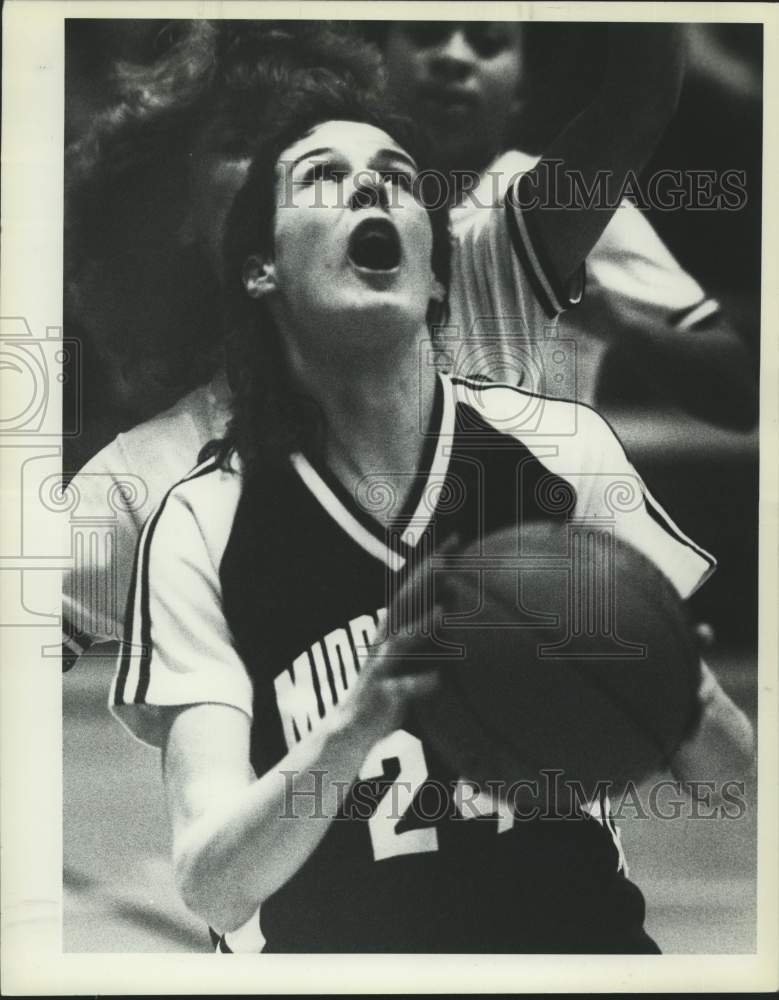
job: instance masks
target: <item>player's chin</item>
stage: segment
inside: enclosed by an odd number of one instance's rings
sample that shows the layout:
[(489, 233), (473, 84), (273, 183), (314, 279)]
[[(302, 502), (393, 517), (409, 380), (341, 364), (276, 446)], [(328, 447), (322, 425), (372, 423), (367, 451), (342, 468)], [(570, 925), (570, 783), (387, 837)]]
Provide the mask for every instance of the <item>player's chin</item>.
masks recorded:
[(388, 282), (385, 287), (381, 284), (351, 280), (343, 283), (333, 301), (345, 313), (360, 317), (366, 330), (371, 321), (379, 321), (384, 324), (383, 328), (387, 333), (393, 324), (401, 321), (416, 320), (425, 316), (426, 306), (414, 289), (404, 285)]
[(352, 276), (352, 281), (359, 286), (378, 293), (393, 291), (401, 286), (404, 277), (400, 264), (386, 268), (373, 268), (360, 266), (351, 260), (347, 258), (347, 272)]

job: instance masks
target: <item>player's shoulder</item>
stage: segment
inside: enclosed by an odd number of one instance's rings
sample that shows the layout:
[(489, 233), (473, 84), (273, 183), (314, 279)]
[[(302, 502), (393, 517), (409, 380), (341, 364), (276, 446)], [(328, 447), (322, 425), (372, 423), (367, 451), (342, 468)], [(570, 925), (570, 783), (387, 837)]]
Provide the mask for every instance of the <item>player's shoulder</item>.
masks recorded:
[(452, 378), (456, 403), (460, 406), (469, 407), (486, 423), (499, 433), (508, 434), (520, 440), (553, 440), (557, 446), (589, 450), (621, 448), (619, 440), (608, 422), (591, 406), (572, 399), (559, 398), (526, 390), (517, 386), (483, 379), (456, 376)]
[(651, 222), (639, 208), (627, 199), (623, 199), (611, 217), (601, 236), (595, 245), (590, 256), (597, 260), (599, 256), (608, 255), (624, 258), (628, 262), (635, 259), (649, 259), (666, 268), (679, 268), (678, 264), (658, 234)]
[(231, 456), (224, 462), (220, 456), (212, 456), (198, 464), (185, 475), (169, 486), (146, 523), (144, 531), (152, 557), (157, 563), (171, 556), (183, 557), (190, 563), (197, 562), (199, 552), (207, 555), (210, 566), (218, 566), (231, 531), (242, 493), (243, 478), (238, 460)]
[(517, 175), (527, 172), (535, 167), (541, 158), (539, 155), (531, 154), (515, 148), (507, 150), (500, 154), (488, 169), (488, 173), (493, 172), (505, 178), (506, 186), (516, 179)]
[(539, 158), (516, 149), (511, 149), (500, 154), (480, 176), (477, 185), (464, 198), (461, 202), (453, 207), (450, 213), (453, 227), (456, 233), (459, 227), (467, 225), (489, 208), (498, 208), (503, 204), (509, 187), (523, 174), (534, 168)]
[(197, 387), (161, 413), (118, 436), (116, 442), (124, 454), (130, 458), (142, 461), (162, 451), (181, 453), (193, 448), (195, 459), (200, 448), (209, 440), (223, 433), (227, 416), (228, 394), (224, 377), (222, 372), (208, 383)]
[(198, 463), (184, 475), (171, 484), (160, 503), (161, 508), (176, 505), (186, 508), (199, 520), (221, 518), (232, 516), (241, 496), (243, 479), (240, 461), (232, 452), (225, 460), (219, 455), (213, 455)]
[(126, 468), (148, 468), (152, 474), (155, 468), (168, 467), (171, 471), (167, 479), (177, 478), (185, 473), (194, 463), (200, 450), (206, 442), (223, 434), (228, 415), (228, 394), (224, 376), (220, 373), (211, 381), (192, 390), (163, 412), (119, 435), (103, 450), (111, 461), (123, 461)]
[(98, 489), (105, 490), (105, 484), (122, 483), (126, 492), (139, 499), (135, 505), (141, 522), (165, 494), (170, 486), (188, 475), (197, 461), (200, 450), (211, 439), (223, 434), (227, 412), (226, 388), (222, 387), (223, 377), (217, 377), (212, 382), (197, 388), (182, 398), (166, 411), (120, 434), (88, 461), (74, 479), (75, 485), (81, 494), (89, 496)]

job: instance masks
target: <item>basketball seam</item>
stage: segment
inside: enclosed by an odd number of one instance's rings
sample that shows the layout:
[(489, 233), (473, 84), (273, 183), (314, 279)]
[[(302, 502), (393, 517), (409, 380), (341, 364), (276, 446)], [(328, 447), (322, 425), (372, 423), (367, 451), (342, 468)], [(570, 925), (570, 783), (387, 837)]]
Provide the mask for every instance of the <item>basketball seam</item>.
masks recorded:
[[(517, 749), (513, 747), (507, 738), (488, 724), (477, 711), (464, 689), (459, 675), (447, 677), (448, 682), (454, 687), (460, 701), (465, 707), (478, 726), (490, 741), (501, 747), (513, 758), (517, 758), (518, 754)], [(533, 766), (536, 772), (540, 773), (542, 769), (529, 762), (529, 766)]]

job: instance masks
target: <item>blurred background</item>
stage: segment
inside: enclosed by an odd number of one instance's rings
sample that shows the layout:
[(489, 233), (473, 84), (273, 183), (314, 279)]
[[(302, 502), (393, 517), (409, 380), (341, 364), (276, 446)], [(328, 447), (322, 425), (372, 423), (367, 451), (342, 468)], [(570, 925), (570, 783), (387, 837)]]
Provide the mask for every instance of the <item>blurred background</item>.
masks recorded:
[[(80, 398), (64, 404), (81, 408), (83, 433), (64, 440), (64, 470), (70, 476), (118, 434), (157, 414), (214, 373), (219, 344), (218, 285), (182, 236), (191, 190), (176, 159), (140, 160), (136, 171), (126, 172), (110, 203), (110, 213), (66, 226), (65, 336), (80, 340), (81, 377), (65, 383), (82, 386)], [(207, 930), (179, 902), (170, 876), (165, 815), (156, 753), (132, 741), (109, 717), (105, 706), (114, 664), (108, 649), (105, 658), (87, 657), (64, 680), (64, 788), (65, 948), (71, 951), (142, 951), (209, 950)], [(757, 430), (731, 430), (700, 419), (656, 399), (631, 362), (631, 351), (611, 346), (600, 375), (596, 400), (623, 440), (634, 463), (671, 517), (718, 557), (719, 571), (692, 600), (695, 618), (711, 625), (717, 637), (710, 659), (727, 691), (755, 720), (756, 676), (759, 438)], [(753, 24), (688, 24), (688, 70), (679, 109), (646, 170), (743, 170), (748, 200), (740, 211), (649, 210), (649, 218), (676, 258), (725, 309), (748, 347), (754, 371), (759, 371), (762, 123), (762, 26)], [(632, 875), (648, 896), (648, 928), (666, 952), (745, 952), (755, 946), (755, 807), (753, 796), (743, 819), (726, 821), (623, 819), (623, 835)], [(522, 97), (512, 127), (516, 147), (536, 154), (596, 92), (604, 64), (604, 25), (532, 22), (521, 32)], [(155, 63), (180, 37), (183, 21), (86, 19), (66, 21), (66, 141), (73, 149), (99, 115), (112, 111), (121, 97), (118, 80)], [(109, 233), (109, 244), (93, 274), (70, 287), (68, 276), (89, 245), (91, 255)], [(369, 41), (383, 26), (362, 23), (358, 29)], [(358, 31), (346, 22), (338, 30)]]

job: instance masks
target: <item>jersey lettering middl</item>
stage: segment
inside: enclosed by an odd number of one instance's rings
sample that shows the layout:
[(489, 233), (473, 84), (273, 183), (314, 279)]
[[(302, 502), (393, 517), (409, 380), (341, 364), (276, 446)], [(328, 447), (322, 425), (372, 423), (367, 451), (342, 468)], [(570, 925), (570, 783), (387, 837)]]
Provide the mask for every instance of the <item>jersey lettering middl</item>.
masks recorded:
[[(121, 656), (111, 695), (112, 712), (140, 739), (158, 746), (164, 735), (163, 714), (172, 707), (211, 702), (232, 706), (251, 718), (251, 764), (260, 776), (321, 725), (352, 688), (370, 646), (386, 634), (388, 600), (423, 552), (435, 552), (456, 534), (462, 545), (505, 526), (555, 519), (608, 520), (616, 534), (649, 556), (686, 598), (713, 569), (713, 560), (680, 532), (653, 501), (608, 426), (595, 412), (578, 404), (542, 399), (513, 388), (440, 376), (433, 420), (426, 433), (425, 453), (405, 504), (399, 509), (389, 477), (372, 477), (351, 494), (308, 457), (298, 453), (275, 474), (250, 488), (239, 473), (206, 461), (169, 492), (143, 530), (130, 600), (127, 642)], [(519, 820), (475, 791), (439, 759), (418, 732), (400, 728), (373, 746), (320, 845), (290, 880), (263, 903), (259, 913), (239, 935), (227, 935), (222, 950), (257, 949), (290, 952), (507, 952), (657, 950), (643, 931), (644, 902), (639, 890), (627, 880), (605, 804), (566, 821)], [(569, 509), (549, 501), (562, 489), (572, 500)]]

